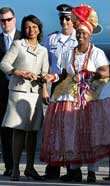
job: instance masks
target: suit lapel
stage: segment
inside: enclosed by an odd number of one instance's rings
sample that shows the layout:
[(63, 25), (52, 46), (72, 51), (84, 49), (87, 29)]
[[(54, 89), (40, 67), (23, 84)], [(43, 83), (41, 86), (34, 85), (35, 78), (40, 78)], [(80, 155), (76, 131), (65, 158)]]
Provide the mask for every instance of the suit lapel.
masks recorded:
[(21, 39), (21, 35), (20, 31), (16, 30), (14, 37), (14, 40)]
[(27, 48), (27, 52), (31, 53), (32, 55), (36, 56), (40, 53), (42, 49), (41, 48), (39, 43), (34, 51), (31, 47), (29, 47)]
[(3, 33), (1, 33), (0, 36), (0, 49), (4, 54), (6, 51), (6, 49), (4, 39)]
[(22, 41), (22, 45), (27, 48), (27, 52), (35, 56), (37, 56), (42, 50), (41, 45), (39, 43), (37, 46), (35, 50), (34, 50), (30, 47), (27, 39), (23, 39)]
[[(5, 54), (6, 53), (6, 49), (5, 45), (4, 36), (2, 32), (0, 35), (0, 62), (1, 60)], [(20, 31), (16, 30), (14, 38), (14, 40), (19, 39), (21, 39), (21, 35)]]

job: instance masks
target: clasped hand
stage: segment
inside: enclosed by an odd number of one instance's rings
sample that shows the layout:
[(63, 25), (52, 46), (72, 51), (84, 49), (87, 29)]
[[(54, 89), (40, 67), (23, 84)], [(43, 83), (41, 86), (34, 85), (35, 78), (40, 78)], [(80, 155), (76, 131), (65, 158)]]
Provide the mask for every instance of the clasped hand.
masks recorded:
[[(55, 79), (55, 74), (46, 74), (44, 78), (47, 82), (53, 82)], [(78, 83), (79, 83), (80, 80), (79, 73), (78, 73), (73, 76), (73, 80)]]
[(73, 76), (73, 80), (77, 83), (81, 82), (80, 81), (79, 73), (77, 73)]
[(37, 80), (38, 76), (37, 76), (32, 72), (24, 70), (17, 70), (17, 69), (13, 71), (13, 74), (19, 77), (29, 80)]
[(46, 74), (44, 77), (44, 78), (47, 82), (51, 82), (55, 79), (55, 75), (53, 74)]

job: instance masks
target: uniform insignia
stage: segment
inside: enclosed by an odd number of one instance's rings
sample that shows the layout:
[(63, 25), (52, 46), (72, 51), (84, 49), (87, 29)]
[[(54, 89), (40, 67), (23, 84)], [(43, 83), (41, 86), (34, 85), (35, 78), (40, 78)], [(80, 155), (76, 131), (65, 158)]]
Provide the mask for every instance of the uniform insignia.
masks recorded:
[(52, 32), (47, 35), (50, 36), (50, 35), (59, 33), (59, 31), (54, 31), (56, 32)]

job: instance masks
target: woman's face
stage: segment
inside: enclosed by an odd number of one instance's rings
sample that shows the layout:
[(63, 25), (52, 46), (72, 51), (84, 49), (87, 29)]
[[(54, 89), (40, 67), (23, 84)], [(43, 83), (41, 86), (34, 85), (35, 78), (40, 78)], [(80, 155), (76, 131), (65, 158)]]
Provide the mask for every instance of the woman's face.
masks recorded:
[(86, 31), (82, 29), (78, 29), (76, 32), (76, 37), (79, 44), (81, 44), (88, 43), (90, 40), (91, 35)]
[(30, 21), (26, 21), (25, 26), (25, 32), (28, 39), (32, 39), (37, 38), (38, 34), (40, 33), (38, 25)]

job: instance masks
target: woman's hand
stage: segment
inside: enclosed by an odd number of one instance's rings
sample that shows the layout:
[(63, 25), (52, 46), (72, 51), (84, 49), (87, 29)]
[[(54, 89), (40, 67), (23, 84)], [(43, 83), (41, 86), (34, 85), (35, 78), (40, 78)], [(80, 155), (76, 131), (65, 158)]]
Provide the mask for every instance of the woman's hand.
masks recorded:
[(19, 77), (29, 80), (36, 80), (37, 78), (37, 76), (33, 73), (32, 72), (23, 70), (23, 71), (16, 69), (14, 69), (12, 74), (13, 74)]
[(56, 78), (54, 74), (46, 74), (44, 78), (47, 82), (53, 82), (55, 79)]
[(49, 104), (49, 96), (46, 83), (43, 84), (42, 98), (44, 104), (47, 105)]
[(28, 80), (37, 80), (37, 76), (33, 73), (28, 71), (25, 71), (24, 74), (24, 78)]
[(78, 73), (73, 76), (73, 80), (78, 83), (80, 82), (80, 80), (79, 73)]
[(103, 78), (101, 79), (105, 78), (109, 78), (110, 76), (110, 71), (109, 67), (110, 69), (109, 65), (105, 65), (100, 67), (99, 67), (96, 72), (94, 78), (95, 79), (100, 79)]

